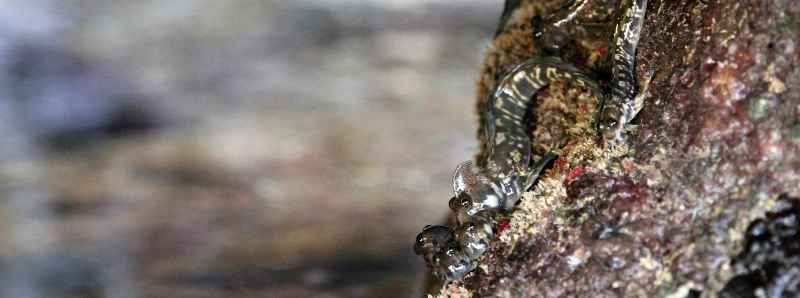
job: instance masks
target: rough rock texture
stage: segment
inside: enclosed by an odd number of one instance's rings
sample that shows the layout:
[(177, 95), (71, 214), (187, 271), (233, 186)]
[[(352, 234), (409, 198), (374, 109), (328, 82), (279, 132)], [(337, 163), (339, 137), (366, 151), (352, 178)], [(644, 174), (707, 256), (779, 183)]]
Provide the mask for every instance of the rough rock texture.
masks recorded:
[(720, 297), (748, 297), (754, 294), (761, 295), (767, 294), (771, 297), (795, 297), (800, 296), (800, 243), (798, 239), (800, 227), (800, 200), (782, 195), (773, 210), (767, 213), (766, 218), (754, 220), (747, 229), (745, 243), (741, 253), (734, 258), (734, 271), (738, 274), (731, 278), (720, 293)]
[[(550, 108), (537, 109), (532, 133), (537, 140), (558, 147), (560, 158), (510, 215), (509, 227), (502, 232), (476, 271), (459, 281), (444, 286), (438, 294), (444, 296), (549, 296), (598, 296), (741, 297), (778, 294), (788, 296), (796, 294), (800, 265), (797, 260), (798, 222), (797, 205), (800, 188), (800, 78), (798, 41), (800, 37), (800, 3), (794, 0), (706, 1), (650, 1), (637, 56), (637, 71), (640, 84), (652, 75), (644, 108), (636, 121), (629, 148), (606, 153), (588, 131), (558, 134), (559, 120), (545, 121), (554, 114)], [(562, 1), (520, 1), (488, 50), (478, 89), (479, 109), (500, 75), (515, 64), (542, 51), (531, 39), (530, 19), (558, 7)], [(614, 26), (614, 18), (603, 17), (616, 1), (598, 1), (578, 21), (596, 20), (601, 34), (582, 37), (580, 25), (574, 28), (576, 39), (565, 54), (572, 60), (596, 72), (600, 81), (608, 77), (607, 42), (602, 40)], [(561, 87), (539, 96), (541, 101), (563, 100), (565, 109), (575, 100)], [(777, 236), (774, 225), (758, 233), (752, 231), (776, 218), (783, 218), (786, 236)], [(747, 257), (755, 242), (768, 252)], [(734, 288), (744, 279), (744, 288)]]

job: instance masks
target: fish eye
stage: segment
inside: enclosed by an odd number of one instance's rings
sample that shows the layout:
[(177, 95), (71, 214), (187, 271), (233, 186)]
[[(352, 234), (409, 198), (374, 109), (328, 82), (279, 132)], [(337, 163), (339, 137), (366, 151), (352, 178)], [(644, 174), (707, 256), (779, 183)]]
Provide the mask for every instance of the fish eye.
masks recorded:
[(470, 197), (465, 193), (460, 193), (459, 195), (452, 197), (449, 201), (449, 206), (452, 211), (456, 211), (457, 212), (461, 210), (469, 209), (472, 205), (472, 203)]

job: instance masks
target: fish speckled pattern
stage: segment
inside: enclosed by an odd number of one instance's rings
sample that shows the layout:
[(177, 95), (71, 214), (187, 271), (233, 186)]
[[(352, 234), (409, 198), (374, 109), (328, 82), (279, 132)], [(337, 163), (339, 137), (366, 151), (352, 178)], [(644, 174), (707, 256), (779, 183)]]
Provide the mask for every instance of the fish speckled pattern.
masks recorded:
[(619, 115), (617, 123), (613, 131), (613, 142), (622, 142), (624, 126), (629, 123), (641, 108), (641, 98), (637, 98), (635, 71), (635, 51), (639, 41), (641, 29), (645, 14), (646, 6), (646, 1), (636, 0), (638, 2), (625, 12), (615, 31), (612, 73), (611, 98), (609, 108), (613, 109), (614, 114)]
[[(604, 134), (613, 136), (610, 145), (623, 141), (623, 128), (634, 116), (641, 104), (637, 102), (634, 70), (635, 50), (638, 43), (647, 0), (634, 0), (624, 11), (616, 28), (613, 43), (611, 95), (607, 97), (590, 73), (556, 55), (531, 58), (518, 65), (506, 74), (495, 87), (481, 113), (487, 147), (477, 166), (469, 161), (457, 166), (453, 180), (454, 197), (449, 202), (450, 209), (456, 214), (457, 227), (453, 229), (445, 226), (426, 226), (416, 239), (415, 252), (423, 257), (436, 276), (448, 280), (458, 279), (473, 270), (477, 266), (476, 261), (488, 248), (490, 242), (498, 232), (495, 214), (512, 209), (521, 197), (522, 193), (532, 186), (543, 167), (553, 159), (553, 155), (546, 155), (538, 160), (533, 160), (532, 148), (533, 142), (527, 132), (527, 116), (539, 91), (556, 81), (566, 81), (588, 90), (602, 105), (597, 118), (597, 126)], [(548, 34), (559, 31), (557, 27), (575, 18), (574, 10), (582, 9), (588, 0), (568, 1), (564, 8), (574, 12), (559, 13), (561, 19), (548, 21), (545, 27), (534, 29), (536, 35)], [(508, 2), (501, 22), (506, 22), (509, 14)], [(559, 47), (554, 47), (550, 52), (556, 51)]]

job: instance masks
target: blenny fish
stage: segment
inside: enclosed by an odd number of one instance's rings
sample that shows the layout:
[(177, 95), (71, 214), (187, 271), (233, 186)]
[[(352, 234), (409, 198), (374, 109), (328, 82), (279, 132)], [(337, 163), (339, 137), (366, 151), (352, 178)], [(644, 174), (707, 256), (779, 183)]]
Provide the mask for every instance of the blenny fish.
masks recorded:
[[(517, 65), (502, 78), (490, 95), (489, 104), (481, 111), (485, 135), (488, 145), (484, 159), (479, 161), (480, 168), (468, 160), (456, 168), (453, 180), (454, 195), (449, 202), (450, 209), (456, 214), (457, 224), (455, 228), (439, 225), (429, 225), (417, 236), (414, 248), (415, 253), (422, 256), (433, 273), (441, 279), (450, 280), (459, 279), (476, 268), (478, 259), (489, 247), (491, 241), (499, 231), (495, 214), (513, 209), (525, 191), (532, 187), (544, 167), (556, 157), (550, 154), (533, 161), (532, 147), (533, 141), (527, 131), (527, 115), (538, 91), (556, 81), (565, 80), (588, 90), (602, 103), (596, 122), (596, 126), (601, 135), (607, 137), (609, 146), (624, 142), (624, 129), (641, 107), (641, 97), (637, 96), (637, 84), (634, 71), (636, 50), (648, 0), (633, 0), (628, 5), (620, 4), (624, 9), (614, 30), (610, 90), (604, 91), (590, 72), (557, 56), (560, 45), (552, 43), (544, 45), (547, 56), (534, 57)], [(541, 41), (558, 40), (559, 26), (574, 19), (576, 14), (590, 0), (573, 0), (567, 2), (562, 10), (554, 14), (556, 19), (546, 19), (544, 25), (534, 21), (534, 38)], [(504, 12), (501, 23), (507, 21), (509, 12)]]

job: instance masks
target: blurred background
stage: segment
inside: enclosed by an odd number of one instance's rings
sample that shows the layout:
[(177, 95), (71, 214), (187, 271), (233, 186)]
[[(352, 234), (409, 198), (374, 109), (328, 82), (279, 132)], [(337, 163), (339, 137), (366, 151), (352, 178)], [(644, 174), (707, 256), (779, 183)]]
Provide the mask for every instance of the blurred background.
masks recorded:
[(502, 0), (311, 0), (291, 1), (141, 0), (0, 0), (0, 238), (0, 297), (410, 297), (421, 294), (423, 263), (412, 251), (413, 239), (425, 224), (441, 222), (447, 211), (452, 169), (477, 151), (473, 111), (474, 93), (482, 53), (494, 31), (502, 6)]

